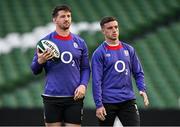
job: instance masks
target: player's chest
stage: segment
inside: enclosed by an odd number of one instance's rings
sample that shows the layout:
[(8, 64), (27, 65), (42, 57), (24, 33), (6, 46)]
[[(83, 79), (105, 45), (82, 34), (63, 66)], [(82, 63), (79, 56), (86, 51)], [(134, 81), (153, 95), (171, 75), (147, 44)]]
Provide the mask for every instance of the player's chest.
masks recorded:
[(80, 45), (76, 42), (74, 41), (75, 42), (71, 41), (70, 41), (64, 42), (60, 41), (56, 43), (60, 52), (62, 58), (62, 55), (64, 57), (68, 56), (72, 56), (74, 58), (80, 58), (82, 54), (82, 49)]
[(106, 66), (110, 66), (115, 64), (116, 63), (118, 62), (116, 61), (121, 61), (127, 64), (130, 62), (130, 58), (129, 51), (127, 50), (122, 49), (120, 50), (109, 50), (104, 53), (104, 65)]

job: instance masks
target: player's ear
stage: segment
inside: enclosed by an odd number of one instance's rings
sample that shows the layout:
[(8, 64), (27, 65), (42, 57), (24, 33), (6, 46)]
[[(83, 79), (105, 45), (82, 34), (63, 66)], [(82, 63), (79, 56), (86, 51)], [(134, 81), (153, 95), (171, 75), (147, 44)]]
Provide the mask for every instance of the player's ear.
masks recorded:
[(102, 28), (101, 31), (103, 34), (105, 33), (104, 28)]
[(55, 17), (51, 20), (55, 23), (56, 23), (56, 19)]

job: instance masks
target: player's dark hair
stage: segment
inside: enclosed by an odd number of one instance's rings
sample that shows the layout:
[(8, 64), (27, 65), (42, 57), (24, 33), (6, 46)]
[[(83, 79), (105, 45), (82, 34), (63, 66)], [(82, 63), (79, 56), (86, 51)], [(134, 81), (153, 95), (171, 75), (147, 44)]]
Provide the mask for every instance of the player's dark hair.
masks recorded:
[(109, 16), (107, 17), (103, 17), (100, 22), (101, 29), (103, 27), (104, 25), (105, 24), (112, 21), (116, 21), (118, 20), (114, 17)]
[(52, 12), (52, 17), (54, 17), (52, 18), (57, 17), (59, 11), (63, 10), (69, 12), (71, 12), (71, 8), (69, 6), (65, 5), (59, 5), (55, 7)]

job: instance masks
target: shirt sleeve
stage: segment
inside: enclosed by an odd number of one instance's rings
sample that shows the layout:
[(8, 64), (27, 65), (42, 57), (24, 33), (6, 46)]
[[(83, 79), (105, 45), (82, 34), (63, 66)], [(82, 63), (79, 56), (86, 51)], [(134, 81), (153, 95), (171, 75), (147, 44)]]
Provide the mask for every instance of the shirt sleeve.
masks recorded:
[(131, 58), (132, 70), (133, 76), (135, 79), (137, 87), (139, 91), (145, 91), (146, 89), (146, 87), (144, 79), (144, 74), (142, 66), (138, 57), (134, 49), (133, 47), (133, 49)]
[(43, 64), (39, 64), (38, 62), (38, 58), (36, 50), (31, 64), (31, 69), (34, 75), (35, 74), (36, 75), (42, 72), (43, 68)]
[(86, 86), (87, 87), (89, 81), (90, 75), (90, 67), (89, 62), (88, 49), (86, 43), (84, 42), (82, 54), (82, 57), (80, 65), (80, 76), (81, 76), (80, 80), (81, 80), (80, 84), (82, 84)]
[(102, 98), (102, 90), (101, 85), (102, 85), (103, 69), (103, 60), (100, 53), (96, 52), (93, 55), (91, 64), (92, 68), (92, 86), (93, 96), (96, 107), (97, 108), (101, 107), (102, 105), (103, 107)]

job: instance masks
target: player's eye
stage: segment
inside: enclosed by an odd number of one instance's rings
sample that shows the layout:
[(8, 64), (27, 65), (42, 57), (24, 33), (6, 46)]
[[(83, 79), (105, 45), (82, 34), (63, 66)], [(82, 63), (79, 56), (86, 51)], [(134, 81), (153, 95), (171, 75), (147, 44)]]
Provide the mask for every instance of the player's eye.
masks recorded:
[(116, 29), (118, 29), (118, 26), (115, 26)]
[(114, 27), (107, 27), (108, 30), (112, 29)]
[(60, 18), (64, 18), (66, 16), (62, 15), (61, 14)]
[(68, 18), (72, 17), (70, 16), (72, 15), (67, 15)]

